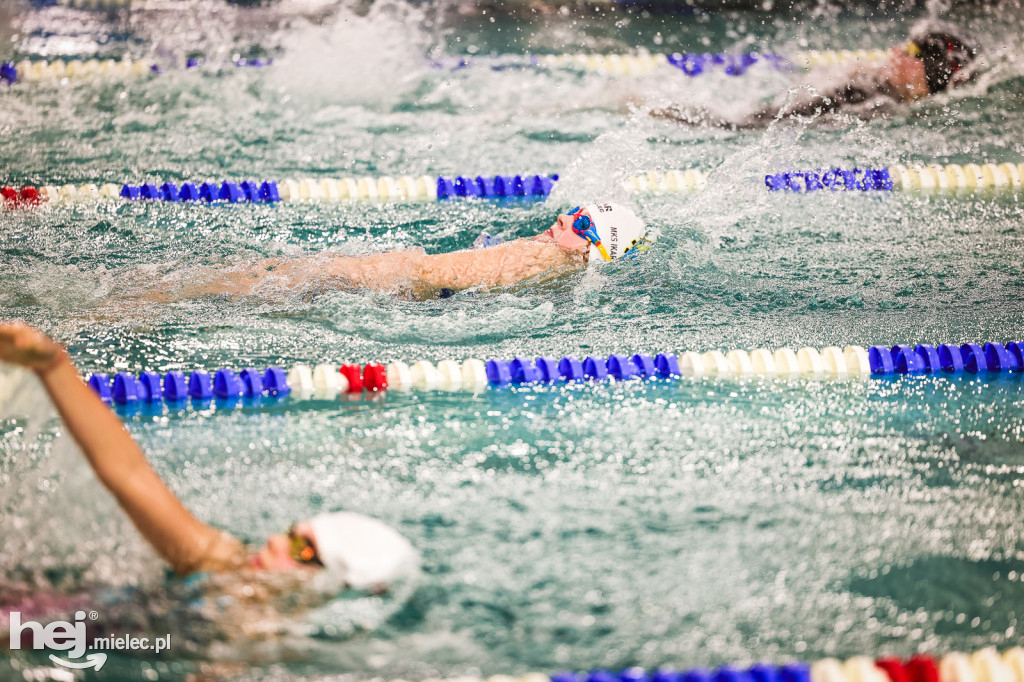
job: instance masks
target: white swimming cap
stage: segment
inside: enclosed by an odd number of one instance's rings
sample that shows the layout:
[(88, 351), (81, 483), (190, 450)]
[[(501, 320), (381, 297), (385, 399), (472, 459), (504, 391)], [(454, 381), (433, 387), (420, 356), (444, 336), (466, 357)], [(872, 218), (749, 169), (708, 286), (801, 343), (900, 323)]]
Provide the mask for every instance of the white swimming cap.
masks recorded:
[[(602, 244), (610, 260), (614, 260), (646, 250), (652, 241), (644, 222), (630, 209), (614, 203), (599, 203), (583, 207), (589, 214)], [(606, 261), (600, 248), (591, 242), (588, 264)]]
[(406, 538), (379, 520), (351, 512), (335, 512), (316, 515), (309, 522), (312, 526), (317, 553), (326, 570), (340, 576), (352, 588), (363, 589), (387, 585), (394, 580), (414, 572), (419, 562), (419, 555)]

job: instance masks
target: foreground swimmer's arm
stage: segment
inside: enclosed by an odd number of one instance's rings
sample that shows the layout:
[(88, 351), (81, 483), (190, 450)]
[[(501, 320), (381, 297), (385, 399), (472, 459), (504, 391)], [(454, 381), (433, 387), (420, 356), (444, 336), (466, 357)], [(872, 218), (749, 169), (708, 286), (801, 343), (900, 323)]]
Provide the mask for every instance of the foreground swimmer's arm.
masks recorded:
[(20, 323), (0, 324), (0, 361), (19, 365), (36, 372), (67, 428), (85, 454), (101, 482), (111, 491), (137, 528), (158, 553), (182, 576), (197, 572), (254, 569), (265, 571), (309, 570), (323, 568), (338, 576), (347, 586), (379, 592), (386, 590), (389, 583), (416, 568), (418, 555), (406, 539), (380, 521), (350, 512), (324, 513), (293, 525), (287, 535), (272, 535), (263, 547), (249, 554), (235, 537), (203, 524), (190, 513), (150, 467), (143, 454), (115, 414), (84, 384), (64, 348), (37, 330)]
[(141, 450), (125, 429), (119, 418), (83, 382), (63, 347), (39, 332), (23, 324), (0, 324), (0, 360), (22, 366), (35, 372), (61, 416), (68, 430), (86, 456), (100, 481), (114, 496), (143, 536), (177, 573), (182, 575), (201, 570), (219, 570), (237, 562), (242, 546), (235, 538), (202, 523), (189, 513), (148, 464)]

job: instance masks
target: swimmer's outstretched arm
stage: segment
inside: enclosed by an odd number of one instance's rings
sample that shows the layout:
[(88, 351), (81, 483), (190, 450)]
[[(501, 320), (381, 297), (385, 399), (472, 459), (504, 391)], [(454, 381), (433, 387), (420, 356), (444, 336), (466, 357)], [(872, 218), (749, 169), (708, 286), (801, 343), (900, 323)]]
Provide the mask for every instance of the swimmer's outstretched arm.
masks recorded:
[(472, 287), (502, 287), (537, 278), (547, 279), (585, 266), (584, 248), (569, 250), (545, 238), (523, 238), (482, 249), (472, 249), (424, 256), (419, 275), (418, 288), (427, 293), (443, 289), (457, 291)]
[(137, 443), (133, 440), (118, 417), (83, 382), (63, 347), (35, 329), (20, 323), (0, 324), (0, 360), (33, 370), (39, 378), (68, 430), (80, 447), (101, 482), (114, 496), (143, 536), (179, 575), (205, 570), (223, 569), (237, 562), (242, 550), (240, 542), (228, 534), (203, 524), (188, 511), (149, 465)]
[(304, 293), (337, 289), (365, 289), (426, 299), (443, 290), (453, 292), (475, 287), (486, 288), (508, 286), (529, 280), (539, 281), (584, 267), (587, 263), (589, 244), (572, 230), (573, 218), (563, 213), (548, 230), (531, 238), (523, 238), (486, 248), (475, 248), (427, 256), (421, 248), (415, 248), (356, 256), (327, 253), (309, 254), (296, 259), (270, 258), (224, 269), (214, 279), (197, 281), (172, 289), (159, 285), (141, 297), (160, 303), (220, 294), (237, 297), (284, 290)]
[(410, 292), (417, 299), (431, 298), (440, 290), (458, 291), (473, 287), (503, 287), (539, 277), (551, 277), (585, 266), (585, 247), (566, 248), (543, 234), (537, 237), (519, 239), (483, 249), (469, 249), (446, 253), (428, 255), (417, 249), (411, 249), (356, 256), (322, 253), (290, 260), (268, 259), (223, 274), (216, 280), (191, 285), (172, 294), (162, 291), (152, 292), (148, 298), (161, 302), (218, 294), (244, 296), (275, 289), (298, 291), (342, 289), (366, 289), (388, 293)]
[(335, 256), (323, 267), (331, 279), (344, 287), (363, 288), (386, 292), (393, 292), (410, 287), (417, 298), (429, 298), (441, 290), (458, 291), (474, 287), (486, 288), (508, 286), (543, 276), (552, 277), (585, 265), (584, 248), (567, 249), (542, 235), (536, 238), (523, 238), (486, 248), (474, 248), (439, 254), (428, 255), (414, 251), (395, 251), (355, 257)]

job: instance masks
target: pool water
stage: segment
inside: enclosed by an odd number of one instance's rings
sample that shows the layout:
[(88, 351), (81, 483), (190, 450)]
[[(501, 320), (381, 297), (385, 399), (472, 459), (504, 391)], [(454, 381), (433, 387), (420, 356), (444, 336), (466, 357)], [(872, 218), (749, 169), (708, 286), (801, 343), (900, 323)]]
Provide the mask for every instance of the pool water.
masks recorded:
[[(983, 36), (993, 65), (977, 84), (878, 121), (740, 132), (681, 127), (648, 116), (650, 108), (681, 100), (717, 110), (744, 110), (800, 81), (800, 76), (757, 67), (737, 79), (718, 72), (692, 79), (673, 69), (630, 79), (564, 69), (490, 68), (510, 54), (580, 52), (854, 49), (897, 43), (925, 12), (882, 15), (859, 10), (654, 16), (557, 13), (537, 18), (461, 14), (450, 7), (379, 2), (368, 8), (291, 3), (261, 6), (167, 4), (122, 17), (52, 8), (1, 15), (0, 38), (16, 55), (129, 54), (174, 64), (202, 52), (208, 66), (139, 80), (25, 84), (0, 90), (0, 161), (4, 185), (441, 174), (560, 173), (547, 203), (189, 205), (107, 202), (0, 212), (0, 318), (21, 318), (60, 338), (84, 373), (377, 361), (870, 344), (1010, 341), (1024, 338), (1021, 197), (767, 193), (763, 174), (803, 167), (1021, 161), (1024, 151), (1021, 15), (1007, 9), (960, 8), (949, 18)], [(321, 510), (350, 509), (376, 516), (399, 528), (423, 554), (423, 574), (388, 598), (345, 598), (281, 618), (280, 633), (262, 642), (212, 638), (200, 619), (168, 617), (180, 608), (158, 561), (98, 484), (29, 385), (6, 407), (0, 442), (0, 602), (21, 594), (91, 594), (133, 632), (174, 633), (181, 645), (161, 657), (115, 654), (95, 679), (177, 679), (194, 669), (242, 679), (316, 679), (333, 674), (409, 678), (572, 669), (706, 665), (1012, 646), (1020, 642), (1017, 611), (1024, 606), (1024, 392), (1019, 374), (872, 380), (692, 379), (509, 388), (480, 394), (392, 393), (369, 401), (315, 400), (233, 410), (195, 409), (125, 416), (156, 470), (199, 518), (255, 542)], [(352, 254), (422, 245), (429, 253), (467, 247), (483, 232), (511, 239), (543, 231), (561, 209), (602, 198), (629, 202), (661, 233), (645, 257), (538, 285), (418, 303), (364, 291), (140, 304), (131, 296), (154, 282), (190, 281), (247, 259), (330, 250)], [(700, 194), (626, 195), (618, 183), (639, 171), (695, 168), (711, 172)], [(0, 677), (47, 661), (24, 651), (0, 663)], [(269, 69), (235, 69), (234, 55), (275, 57)], [(434, 62), (469, 55), (469, 68), (438, 68)]]

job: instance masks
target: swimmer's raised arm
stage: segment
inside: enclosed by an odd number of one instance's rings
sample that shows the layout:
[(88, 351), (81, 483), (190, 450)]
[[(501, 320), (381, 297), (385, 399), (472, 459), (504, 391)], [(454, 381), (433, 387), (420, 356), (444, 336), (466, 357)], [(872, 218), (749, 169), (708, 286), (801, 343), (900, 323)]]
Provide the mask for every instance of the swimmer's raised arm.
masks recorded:
[(390, 582), (408, 573), (418, 562), (418, 555), (406, 539), (379, 521), (350, 512), (323, 513), (292, 525), (287, 535), (272, 535), (263, 547), (250, 554), (235, 537), (199, 522), (185, 507), (148, 464), (143, 453), (116, 416), (81, 379), (64, 348), (40, 332), (21, 323), (0, 324), (0, 360), (34, 370), (58, 410), (67, 429), (80, 446), (101, 482), (114, 496), (147, 541), (181, 576), (204, 571), (281, 571), (326, 569), (340, 577), (347, 586), (379, 592), (386, 590)]
[(179, 575), (201, 570), (216, 570), (234, 562), (242, 545), (230, 535), (205, 525), (193, 516), (167, 487), (147, 462), (143, 453), (119, 419), (82, 380), (64, 348), (37, 330), (20, 323), (0, 324), (0, 361), (19, 365), (35, 372), (61, 416), (66, 427), (85, 455), (100, 481), (115, 497), (142, 535)]

